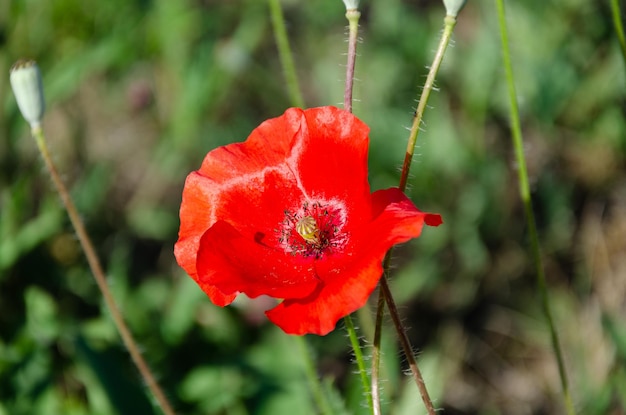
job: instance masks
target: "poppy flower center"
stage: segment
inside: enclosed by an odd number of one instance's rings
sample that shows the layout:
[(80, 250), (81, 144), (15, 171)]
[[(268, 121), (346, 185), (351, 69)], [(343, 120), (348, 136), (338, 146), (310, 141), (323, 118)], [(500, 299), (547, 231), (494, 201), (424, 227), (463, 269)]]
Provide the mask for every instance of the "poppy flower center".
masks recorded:
[(316, 202), (304, 202), (301, 207), (284, 211), (284, 218), (278, 230), (279, 236), (279, 242), (282, 248), (293, 255), (300, 255), (304, 257), (313, 257), (317, 259), (337, 251), (346, 244), (347, 234), (343, 230), (345, 222), (345, 215), (343, 207), (337, 202), (314, 201)]
[(316, 221), (313, 217), (309, 216), (305, 216), (297, 221), (295, 228), (297, 232), (307, 243), (314, 244), (319, 244), (320, 242), (319, 234), (320, 234), (318, 226)]

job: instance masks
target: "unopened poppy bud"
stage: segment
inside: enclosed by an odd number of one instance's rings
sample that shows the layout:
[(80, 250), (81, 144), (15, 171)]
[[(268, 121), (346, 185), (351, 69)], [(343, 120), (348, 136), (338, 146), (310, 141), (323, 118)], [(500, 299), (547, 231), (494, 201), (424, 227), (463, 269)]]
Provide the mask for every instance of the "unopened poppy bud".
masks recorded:
[(45, 108), (43, 85), (39, 69), (35, 61), (19, 60), (11, 67), (10, 74), (10, 82), (19, 108), (23, 116), (29, 123), (32, 128), (40, 127)]
[(446, 9), (446, 14), (450, 16), (456, 17), (465, 4), (467, 0), (443, 0), (444, 5)]
[(346, 7), (346, 10), (356, 10), (358, 7), (359, 0), (343, 0), (344, 3)]

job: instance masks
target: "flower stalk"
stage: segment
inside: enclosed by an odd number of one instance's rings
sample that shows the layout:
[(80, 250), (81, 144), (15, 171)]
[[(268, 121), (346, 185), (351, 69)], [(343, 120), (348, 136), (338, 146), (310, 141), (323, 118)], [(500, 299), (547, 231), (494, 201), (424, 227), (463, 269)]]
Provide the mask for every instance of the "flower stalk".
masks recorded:
[(496, 4), (500, 29), (503, 62), (508, 89), (510, 109), (511, 135), (516, 158), (519, 190), (523, 205), (529, 234), (530, 246), (534, 264), (542, 309), (548, 325), (553, 350), (556, 360), (561, 383), (564, 403), (568, 415), (574, 415), (575, 412), (569, 389), (563, 356), (550, 305), (536, 223), (532, 206), (532, 202), (525, 158), (515, 83), (510, 54), (504, 5), (503, 0), (496, 0)]
[[(345, 15), (349, 23), (349, 32), (348, 51), (346, 71), (346, 80), (344, 92), (344, 109), (352, 113), (353, 91), (354, 75), (355, 71), (356, 53), (358, 38), (358, 31), (359, 21), (361, 13), (356, 8), (356, 5), (350, 5), (346, 4), (347, 10)], [(354, 8), (349, 8), (349, 6), (355, 6)]]
[(354, 352), (354, 356), (359, 370), (360, 377), (362, 382), (363, 392), (366, 397), (368, 405), (372, 414), (376, 414), (374, 407), (373, 397), (370, 388), (370, 381), (368, 377), (364, 359), (359, 340), (351, 316), (348, 315), (344, 317), (344, 321), (352, 346)]
[(405, 192), (412, 160), (424, 113), (431, 93), (433, 89), (435, 80), (447, 48), (450, 42), (452, 33), (457, 21), (456, 17), (451, 15), (446, 15), (444, 19), (444, 29), (434, 58), (429, 70), (425, 84), (424, 84), (417, 108), (415, 112), (408, 140), (399, 186)]
[(31, 131), (49, 174), (67, 212), (76, 233), (93, 275), (111, 315), (114, 323), (119, 332), (123, 342), (137, 368), (159, 406), (165, 415), (175, 415), (173, 410), (140, 352), (139, 348), (123, 318), (106, 281), (105, 275), (92, 243), (67, 188), (61, 178), (49, 152), (41, 123), (44, 110), (44, 100), (43, 87), (40, 74), (36, 64), (32, 62), (21, 61), (13, 66), (10, 79), (20, 110), (31, 127)]
[[(380, 368), (381, 352), (382, 326), (384, 314), (384, 307), (386, 298), (379, 290), (376, 309), (375, 325), (371, 361), (371, 386), (373, 401), (375, 405), (375, 415), (381, 415), (382, 413), (380, 405), (381, 396), (380, 395)], [(381, 280), (385, 279), (385, 276), (389, 269), (392, 248), (387, 254), (384, 259), (383, 266), (383, 276)]]
[(268, 0), (274, 35), (279, 54), (279, 57), (286, 81), (289, 95), (292, 105), (300, 108), (304, 108), (304, 100), (301, 93), (293, 58), (287, 34), (284, 16), (282, 10), (279, 0)]
[[(413, 349), (401, 321), (386, 278), (389, 273), (391, 250), (385, 258), (383, 265), (384, 273), (380, 283), (379, 299), (377, 303), (376, 322), (372, 361), (372, 382), (377, 382), (380, 362), (380, 333), (382, 329), (382, 318), (384, 311), (384, 303), (387, 305), (399, 339), (421, 397), (429, 415), (435, 415), (436, 411), (433, 405), (413, 353)], [(465, 3), (464, 1), (444, 1), (446, 9), (446, 15), (444, 19), (444, 29), (419, 100), (418, 106), (415, 112), (409, 137), (401, 174), (399, 188), (404, 192), (406, 188), (415, 147), (423, 117), (435, 80), (451, 38), (457, 20), (456, 16)]]

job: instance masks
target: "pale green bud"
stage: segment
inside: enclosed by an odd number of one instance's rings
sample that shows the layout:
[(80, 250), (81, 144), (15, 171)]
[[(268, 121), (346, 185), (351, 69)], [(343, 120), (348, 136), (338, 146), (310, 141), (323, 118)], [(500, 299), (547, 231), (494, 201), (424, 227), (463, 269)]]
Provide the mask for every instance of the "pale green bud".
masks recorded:
[(43, 85), (39, 69), (35, 61), (20, 60), (11, 67), (10, 74), (10, 82), (19, 108), (23, 116), (33, 129), (40, 127), (45, 108), (45, 103), (43, 89)]
[(343, 0), (344, 4), (345, 4), (346, 10), (355, 10), (358, 8), (359, 0)]
[(444, 5), (446, 9), (446, 14), (450, 16), (456, 17), (465, 4), (467, 0), (443, 0)]

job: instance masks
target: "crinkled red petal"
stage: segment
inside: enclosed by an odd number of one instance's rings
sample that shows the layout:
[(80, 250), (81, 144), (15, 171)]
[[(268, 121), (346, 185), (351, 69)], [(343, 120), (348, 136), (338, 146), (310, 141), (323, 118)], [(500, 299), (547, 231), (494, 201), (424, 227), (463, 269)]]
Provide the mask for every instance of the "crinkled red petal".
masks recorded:
[(369, 141), (369, 127), (350, 113), (335, 107), (321, 107), (303, 111), (307, 122), (299, 135), (292, 154), (295, 158), (294, 169), (299, 178), (303, 188), (306, 189), (311, 198), (335, 199), (347, 202), (347, 231), (370, 219), (370, 190), (367, 174), (367, 160)]
[(315, 270), (324, 282), (311, 296), (300, 299), (287, 299), (273, 309), (266, 312), (268, 318), (289, 334), (304, 334), (309, 333), (324, 335), (332, 331), (339, 319), (363, 306), (376, 286), (382, 273), (382, 260), (386, 252), (395, 244), (404, 242), (419, 235), (426, 219), (435, 224), (439, 216), (420, 212), (405, 195), (396, 188), (374, 192), (372, 196), (374, 219), (367, 227), (351, 237), (356, 239), (357, 249), (354, 253), (353, 261), (348, 268), (336, 268), (331, 261), (317, 261)]
[(228, 294), (241, 292), (253, 298), (262, 295), (268, 295), (278, 298), (301, 298), (310, 294), (320, 282), (315, 274), (313, 259), (293, 256), (281, 250), (274, 249), (263, 244), (261, 234), (256, 241), (243, 236), (232, 226), (224, 221), (217, 221), (201, 238), (197, 264), (199, 284), (216, 287), (222, 292)]
[(296, 133), (303, 118), (297, 111), (290, 111), (281, 117), (266, 121), (254, 130), (246, 142), (233, 144), (215, 149), (207, 154), (199, 171), (193, 172), (187, 177), (184, 188), (180, 212), (181, 223), (178, 240), (175, 246), (175, 256), (180, 266), (193, 278), (197, 281), (216, 305), (227, 305), (235, 298), (236, 294), (223, 295), (218, 288), (200, 282), (196, 268), (197, 257), (201, 236), (219, 219), (228, 219), (240, 231), (252, 236), (261, 228), (266, 228), (280, 222), (282, 209), (270, 209), (258, 205), (266, 189), (262, 184), (267, 173), (282, 169), (283, 178), (291, 182), (291, 186), (283, 187), (279, 198), (274, 198), (277, 205), (283, 201), (296, 184), (296, 180), (291, 171), (286, 168), (285, 160), (290, 150)]
[[(179, 232), (179, 238), (174, 248), (175, 256), (179, 264), (194, 280), (198, 281), (196, 266), (197, 256), (201, 235), (212, 225), (210, 215), (206, 214), (210, 208), (210, 203), (214, 196), (214, 190), (210, 183), (206, 183), (207, 179), (196, 172), (192, 172), (187, 178), (183, 192), (183, 200), (180, 211), (181, 224)], [(236, 297), (236, 293), (226, 295), (215, 287), (199, 283), (201, 287), (214, 304), (221, 306), (229, 305)]]

